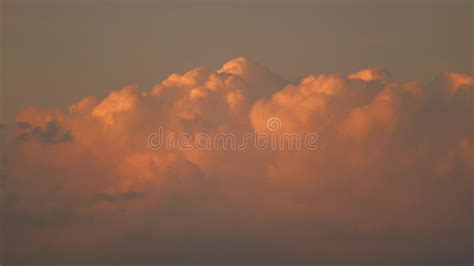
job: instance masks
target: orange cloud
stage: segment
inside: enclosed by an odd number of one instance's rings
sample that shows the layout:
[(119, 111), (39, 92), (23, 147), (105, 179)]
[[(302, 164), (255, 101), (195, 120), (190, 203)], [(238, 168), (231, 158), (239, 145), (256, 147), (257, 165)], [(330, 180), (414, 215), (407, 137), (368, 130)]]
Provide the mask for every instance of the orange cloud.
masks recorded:
[[(183, 74), (174, 73), (147, 92), (131, 86), (113, 91), (103, 99), (88, 97), (71, 105), (67, 111), (57, 109), (27, 108), (16, 115), (16, 124), (3, 126), (10, 136), (8, 148), (8, 239), (13, 242), (8, 252), (14, 262), (26, 259), (69, 261), (93, 259), (108, 261), (113, 255), (124, 261), (135, 258), (193, 258), (198, 254), (204, 262), (213, 257), (216, 248), (231, 258), (252, 259), (254, 254), (268, 253), (268, 260), (315, 263), (320, 261), (345, 263), (340, 257), (379, 261), (388, 258), (416, 263), (470, 258), (471, 203), (473, 147), (472, 121), (474, 78), (465, 74), (445, 73), (429, 84), (393, 81), (388, 71), (376, 68), (346, 75), (338, 74), (309, 75), (296, 84), (289, 84), (266, 68), (247, 58), (235, 58), (216, 71), (197, 68)], [(272, 117), (280, 118), (281, 127), (275, 134), (292, 133), (305, 134), (313, 132), (319, 136), (317, 150), (258, 150), (253, 145), (242, 151), (220, 150), (181, 150), (174, 139), (170, 149), (154, 150), (147, 146), (147, 138), (161, 126), (166, 134), (188, 133), (192, 138), (203, 132), (212, 136), (221, 133), (232, 133), (239, 137), (249, 132), (271, 133), (266, 121)], [(53, 255), (62, 252), (64, 257)]]

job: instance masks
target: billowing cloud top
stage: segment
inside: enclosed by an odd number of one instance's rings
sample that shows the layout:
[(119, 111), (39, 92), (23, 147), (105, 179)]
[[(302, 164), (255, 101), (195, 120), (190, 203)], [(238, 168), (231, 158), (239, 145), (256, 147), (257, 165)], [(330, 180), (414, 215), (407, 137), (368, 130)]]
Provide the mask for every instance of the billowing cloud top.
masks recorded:
[[(472, 188), (474, 145), (472, 116), (474, 107), (474, 78), (460, 73), (443, 73), (426, 86), (415, 81), (397, 82), (382, 68), (367, 69), (346, 75), (336, 74), (310, 75), (291, 85), (266, 68), (251, 60), (240, 57), (227, 62), (217, 72), (197, 67), (183, 74), (175, 73), (146, 92), (131, 86), (112, 91), (104, 100), (88, 96), (67, 109), (29, 107), (17, 114), (15, 125), (2, 126), (0, 130), (9, 132), (8, 154), (6, 183), (8, 258), (12, 261), (135, 263), (149, 262), (221, 264), (230, 260), (239, 263), (362, 263), (377, 262), (424, 263), (465, 262), (471, 260)], [(167, 134), (187, 133), (193, 138), (203, 132), (212, 136), (221, 133), (231, 133), (240, 136), (248, 132), (270, 132), (267, 123), (272, 116), (282, 121), (278, 133), (318, 134), (318, 150), (260, 150), (250, 146), (243, 150), (185, 150), (172, 141), (170, 149), (152, 150), (147, 144), (148, 137), (160, 127)]]

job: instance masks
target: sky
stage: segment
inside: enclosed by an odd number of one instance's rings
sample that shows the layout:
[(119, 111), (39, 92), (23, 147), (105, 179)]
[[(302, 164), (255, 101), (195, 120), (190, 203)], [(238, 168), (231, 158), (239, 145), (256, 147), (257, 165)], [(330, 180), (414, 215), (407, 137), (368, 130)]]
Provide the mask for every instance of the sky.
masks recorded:
[(3, 8), (3, 53), (5, 118), (11, 121), (17, 111), (26, 106), (32, 105), (64, 107), (86, 96), (93, 95), (105, 96), (109, 90), (136, 83), (144, 91), (176, 71), (184, 72), (195, 66), (215, 68), (226, 61), (239, 56), (245, 56), (265, 65), (289, 81), (296, 81), (307, 74), (336, 73), (346, 74), (366, 67), (384, 67), (401, 80), (417, 79), (426, 82), (443, 71), (455, 71), (472, 75), (472, 6), (467, 2), (452, 3), (448, 1), (436, 3), (424, 2), (362, 2), (276, 3), (174, 4), (91, 2), (87, 3), (76, 1), (61, 4), (49, 1), (30, 2), (22, 1), (5, 1)]
[(0, 122), (0, 265), (8, 265), (438, 265), (471, 265), (473, 248), (472, 197), (474, 172), (474, 76), (472, 70), (472, 3), (296, 4), (144, 4), (79, 3), (58, 4), (9, 2), (3, 5), (3, 118)]

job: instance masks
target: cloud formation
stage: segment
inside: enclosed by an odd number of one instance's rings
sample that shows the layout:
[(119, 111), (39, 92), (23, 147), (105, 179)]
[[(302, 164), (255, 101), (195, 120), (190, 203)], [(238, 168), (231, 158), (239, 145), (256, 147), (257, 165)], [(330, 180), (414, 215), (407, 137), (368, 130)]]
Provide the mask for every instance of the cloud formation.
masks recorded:
[[(287, 83), (271, 71), (250, 59), (236, 57), (215, 71), (197, 67), (183, 74), (175, 73), (146, 91), (130, 86), (112, 91), (106, 98), (86, 97), (67, 109), (29, 107), (17, 114), (16, 125), (7, 127), (13, 141), (8, 147), (7, 222), (8, 256), (11, 261), (142, 263), (152, 262), (221, 264), (230, 261), (240, 264), (259, 263), (457, 263), (470, 262), (472, 247), (472, 178), (474, 174), (474, 140), (472, 120), (474, 105), (474, 78), (460, 73), (442, 73), (427, 85), (415, 81), (395, 82), (387, 70), (375, 68), (348, 74), (324, 74), (310, 75), (293, 84)], [(174, 143), (170, 150), (154, 150), (147, 147), (147, 137), (161, 126), (166, 133), (208, 134), (231, 133), (239, 136), (252, 131), (268, 132), (267, 120), (276, 116), (283, 122), (277, 134), (315, 132), (319, 135), (317, 151), (259, 150), (251, 147), (241, 151), (217, 150), (182, 150)]]

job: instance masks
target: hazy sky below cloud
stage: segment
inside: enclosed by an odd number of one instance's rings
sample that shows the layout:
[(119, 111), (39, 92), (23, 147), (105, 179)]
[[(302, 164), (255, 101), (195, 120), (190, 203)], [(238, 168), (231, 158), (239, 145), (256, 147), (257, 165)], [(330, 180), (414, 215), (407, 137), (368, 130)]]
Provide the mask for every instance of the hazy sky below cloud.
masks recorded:
[(389, 69), (398, 80), (417, 79), (426, 82), (444, 70), (472, 74), (472, 6), (469, 2), (452, 4), (447, 1), (443, 3), (352, 3), (348, 2), (295, 4), (284, 3), (234, 4), (213, 4), (91, 3), (17, 3), (9, 0), (3, 7), (3, 61), (6, 116), (10, 121), (19, 109), (29, 105), (65, 106), (87, 95), (105, 95), (108, 90), (130, 84), (137, 84), (144, 90), (167, 77), (173, 71), (185, 71), (197, 65), (213, 68), (234, 57), (245, 56), (264, 64), (291, 82), (311, 73), (348, 73), (362, 68), (379, 66)]

